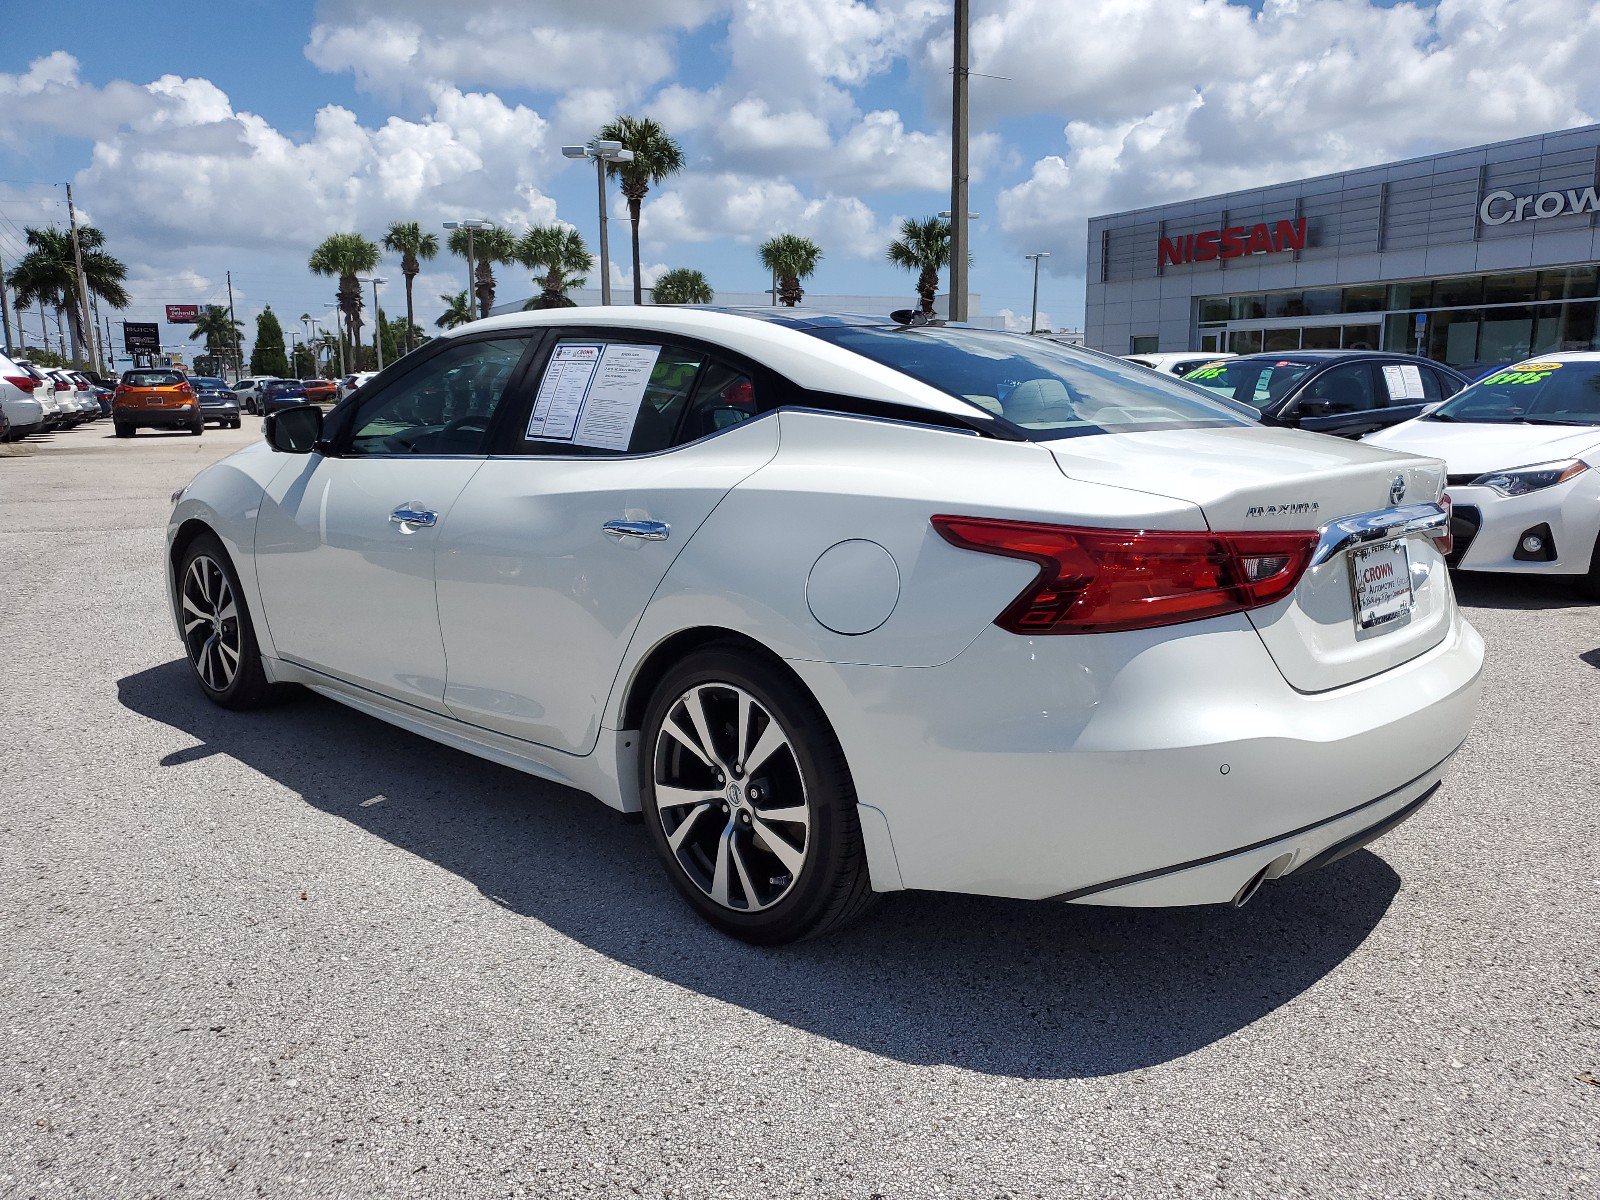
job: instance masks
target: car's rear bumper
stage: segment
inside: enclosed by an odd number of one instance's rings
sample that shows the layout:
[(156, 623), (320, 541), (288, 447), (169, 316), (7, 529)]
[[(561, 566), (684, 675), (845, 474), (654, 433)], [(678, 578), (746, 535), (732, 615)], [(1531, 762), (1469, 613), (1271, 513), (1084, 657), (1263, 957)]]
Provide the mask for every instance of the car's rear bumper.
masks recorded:
[(235, 404), (225, 405), (201, 405), (201, 415), (206, 420), (235, 420), (242, 414), (239, 406)]
[[(871, 847), (876, 863), (888, 852), (903, 886), (1028, 898), (1143, 905), (1226, 902), (1267, 863), (1280, 872), (1300, 868), (1330, 846), (1403, 808), (1433, 784), (1466, 735), (1476, 708), (1483, 644), (1457, 613), (1443, 642), (1405, 664), (1346, 687), (1309, 695), (1290, 688), (1242, 616), (1129, 634), (1028, 638), (989, 628), (959, 657), (937, 668), (894, 668), (792, 661), (830, 716), (847, 756), (860, 801), (881, 813), (892, 850)], [(879, 818), (864, 811), (864, 830)]]
[(145, 408), (118, 406), (113, 409), (113, 418), (122, 424), (150, 427), (188, 428), (204, 418), (202, 411), (193, 407), (173, 408)]

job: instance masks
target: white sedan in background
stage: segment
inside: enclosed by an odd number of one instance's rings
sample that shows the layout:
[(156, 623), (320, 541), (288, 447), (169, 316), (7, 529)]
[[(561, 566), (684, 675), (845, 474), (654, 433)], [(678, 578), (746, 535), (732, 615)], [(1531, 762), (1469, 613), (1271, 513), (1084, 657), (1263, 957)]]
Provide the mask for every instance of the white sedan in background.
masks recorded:
[(1452, 564), (1464, 570), (1568, 577), (1585, 597), (1600, 601), (1600, 353), (1556, 353), (1509, 366), (1480, 380), (1422, 416), (1367, 436), (1366, 443), (1445, 459), (1454, 514), (1455, 542)]
[(875, 892), (919, 888), (1110, 905), (1244, 904), (1265, 882), (1325, 865), (1400, 823), (1435, 792), (1474, 715), (1483, 642), (1456, 609), (1442, 555), (1449, 538), (1442, 463), (1297, 431), (1263, 429), (1188, 386), (1105, 356), (1018, 334), (784, 310), (613, 308), (510, 314), (467, 325), (408, 355), (328, 414), (308, 405), (268, 416), (262, 441), (207, 469), (174, 498), (165, 569), (176, 627), (201, 690), (217, 704), (244, 710), (297, 683), (443, 744), (586, 790), (643, 822), (671, 883), (702, 917), (736, 938), (775, 944), (824, 932), (860, 913)]
[(1162, 372), (1183, 377), (1202, 365), (1237, 357), (1229, 353), (1206, 353), (1186, 351), (1182, 352), (1164, 352), (1124, 355), (1125, 360)]

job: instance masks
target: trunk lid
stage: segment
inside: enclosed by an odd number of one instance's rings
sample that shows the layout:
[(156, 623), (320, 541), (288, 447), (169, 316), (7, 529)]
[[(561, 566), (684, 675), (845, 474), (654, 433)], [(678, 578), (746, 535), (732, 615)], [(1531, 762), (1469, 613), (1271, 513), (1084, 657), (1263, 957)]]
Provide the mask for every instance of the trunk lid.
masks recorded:
[[(1096, 435), (1047, 442), (1065, 476), (1188, 501), (1201, 509), (1212, 531), (1316, 530), (1347, 517), (1438, 500), (1445, 484), (1443, 463), (1324, 435), (1265, 428), (1227, 428)], [(1424, 533), (1404, 537), (1413, 601), (1408, 613), (1366, 629), (1358, 626), (1352, 579), (1353, 547), (1308, 570), (1290, 597), (1248, 614), (1279, 670), (1294, 689), (1313, 693), (1353, 683), (1408, 661), (1443, 641), (1451, 622), (1453, 600), (1445, 564), (1434, 542)]]

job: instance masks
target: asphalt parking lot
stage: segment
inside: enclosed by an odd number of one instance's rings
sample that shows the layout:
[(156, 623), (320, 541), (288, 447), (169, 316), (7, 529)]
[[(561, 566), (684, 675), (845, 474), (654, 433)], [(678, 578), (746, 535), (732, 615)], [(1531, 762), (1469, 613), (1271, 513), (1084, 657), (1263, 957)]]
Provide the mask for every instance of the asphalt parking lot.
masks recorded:
[(1600, 1177), (1600, 613), (1557, 584), (1465, 579), (1457, 587), (1490, 647), (1480, 721), (1439, 796), (1396, 833), (1325, 871), (1270, 887), (1246, 910), (1119, 911), (910, 893), (888, 897), (869, 921), (833, 939), (769, 952), (726, 941), (690, 916), (653, 862), (641, 831), (584, 796), (425, 742), (318, 697), (252, 715), (212, 708), (192, 685), (163, 604), (159, 559), (168, 495), (201, 467), (260, 434), (249, 417), (243, 430), (114, 439), (107, 422), (0, 451), (0, 706), (4, 744), (0, 845), (5, 953), (0, 958), (0, 1194), (20, 1196), (682, 1196), (687, 1197), (1596, 1196)]

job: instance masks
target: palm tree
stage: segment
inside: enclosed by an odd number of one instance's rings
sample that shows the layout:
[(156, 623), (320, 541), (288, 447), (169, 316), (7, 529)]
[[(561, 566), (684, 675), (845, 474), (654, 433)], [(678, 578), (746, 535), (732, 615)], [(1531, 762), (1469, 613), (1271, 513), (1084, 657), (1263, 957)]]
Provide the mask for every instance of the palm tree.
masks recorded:
[(698, 270), (687, 268), (676, 268), (665, 272), (658, 278), (653, 290), (654, 302), (658, 305), (699, 304), (712, 304), (714, 293), (703, 273)]
[(336, 233), (326, 238), (311, 255), (308, 264), (313, 274), (339, 278), (336, 297), (339, 308), (345, 319), (347, 336), (352, 358), (360, 342), (362, 299), (358, 275), (374, 270), (379, 260), (379, 247), (359, 233)]
[(635, 156), (630, 162), (606, 162), (606, 172), (621, 179), (621, 189), (628, 203), (632, 236), (633, 298), (635, 305), (642, 304), (639, 228), (642, 202), (652, 184), (658, 184), (682, 169), (685, 159), (681, 147), (654, 119), (621, 115), (605, 125), (598, 134), (598, 140), (617, 140)]
[(238, 338), (238, 331), (242, 326), (242, 322), (230, 319), (226, 307), (212, 304), (204, 306), (191, 331), (189, 341), (204, 337), (208, 356), (220, 358), (239, 369), (240, 365), (235, 360)]
[(542, 288), (542, 294), (530, 300), (525, 309), (543, 309), (575, 306), (565, 293), (586, 283), (583, 273), (593, 269), (594, 259), (580, 233), (570, 226), (552, 224), (532, 227), (518, 241), (516, 258), (532, 271), (543, 271), (542, 278), (535, 275)]
[(949, 265), (951, 229), (950, 222), (938, 216), (923, 219), (907, 218), (901, 222), (900, 236), (887, 249), (886, 258), (892, 265), (919, 272), (916, 287), (922, 313), (932, 316), (939, 280), (939, 271)]
[[(28, 250), (6, 280), (16, 291), (15, 303), (22, 306), (54, 307), (59, 315), (67, 311), (74, 359), (82, 360), (81, 347), (88, 344), (89, 332), (84, 329), (71, 235), (66, 231), (53, 227), (41, 229), (27, 228), (24, 234)], [(114, 309), (126, 308), (130, 298), (123, 284), (127, 274), (126, 266), (104, 250), (105, 235), (94, 226), (81, 226), (77, 234), (85, 281), (90, 295), (101, 299)]]
[(439, 299), (445, 306), (445, 310), (436, 321), (436, 327), (443, 329), (452, 329), (471, 322), (476, 318), (466, 290), (463, 290), (453, 295), (440, 295)]
[(814, 242), (798, 235), (785, 233), (772, 237), (759, 248), (760, 260), (765, 268), (777, 277), (781, 304), (792, 307), (798, 305), (804, 295), (800, 282), (812, 275), (823, 256), (821, 248)]
[(406, 353), (414, 349), (414, 321), (413, 290), (415, 278), (420, 272), (420, 260), (432, 260), (440, 250), (437, 235), (423, 232), (418, 222), (392, 222), (383, 239), (384, 248), (402, 255), (401, 269), (405, 280), (406, 310)]
[(508, 263), (516, 261), (517, 239), (507, 230), (494, 225), (487, 228), (475, 229), (459, 228), (451, 232), (447, 242), (448, 249), (453, 253), (463, 257), (471, 255), (469, 262), (475, 264), (474, 289), (479, 309), (478, 316), (487, 317), (494, 302), (496, 285), (492, 267), (495, 263)]

